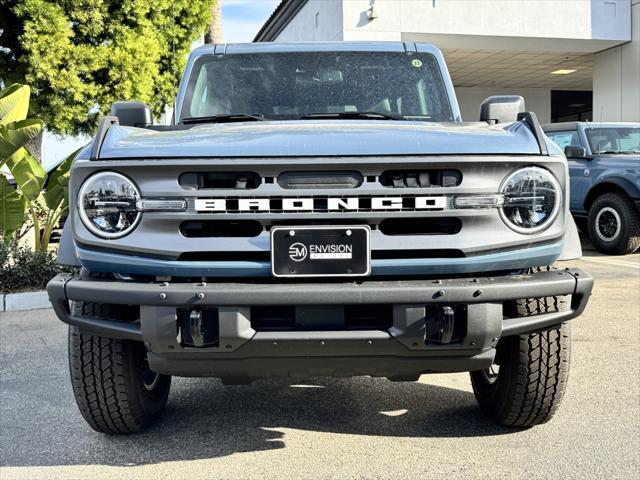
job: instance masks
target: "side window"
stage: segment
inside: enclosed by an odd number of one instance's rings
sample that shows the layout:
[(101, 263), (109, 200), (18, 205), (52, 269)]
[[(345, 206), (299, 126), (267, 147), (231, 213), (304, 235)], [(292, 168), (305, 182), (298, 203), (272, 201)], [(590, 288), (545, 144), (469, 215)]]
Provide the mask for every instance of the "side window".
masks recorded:
[(580, 142), (576, 131), (566, 131), (562, 132), (558, 131), (559, 132), (548, 132), (547, 134), (551, 140), (555, 143), (564, 151), (564, 148), (569, 145), (580, 146)]
[(193, 93), (189, 114), (193, 117), (201, 116), (205, 114), (205, 110), (208, 86), (208, 77), (206, 68), (202, 67), (198, 75)]

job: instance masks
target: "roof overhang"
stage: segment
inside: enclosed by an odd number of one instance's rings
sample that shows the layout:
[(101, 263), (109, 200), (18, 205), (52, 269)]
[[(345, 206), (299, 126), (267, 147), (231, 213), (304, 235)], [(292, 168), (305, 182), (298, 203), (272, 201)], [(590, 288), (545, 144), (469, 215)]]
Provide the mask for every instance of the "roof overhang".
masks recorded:
[(269, 42), (275, 40), (278, 36), (295, 16), (304, 6), (309, 0), (281, 0), (277, 7), (257, 33), (253, 40), (255, 42)]

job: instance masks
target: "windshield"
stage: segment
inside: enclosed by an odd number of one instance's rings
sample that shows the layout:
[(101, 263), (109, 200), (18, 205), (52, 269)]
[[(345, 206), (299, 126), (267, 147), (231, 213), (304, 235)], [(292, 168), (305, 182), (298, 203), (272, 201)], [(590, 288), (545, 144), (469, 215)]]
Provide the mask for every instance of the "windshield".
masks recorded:
[(586, 134), (593, 154), (614, 153), (640, 153), (640, 127), (635, 128), (625, 127), (602, 127), (600, 128), (586, 128)]
[(188, 118), (240, 115), (263, 117), (267, 119), (299, 119), (309, 115), (333, 114), (335, 118), (372, 118), (372, 115), (359, 117), (353, 113), (359, 112), (387, 114), (376, 118), (389, 119), (391, 115), (404, 119), (443, 122), (454, 121), (442, 77), (435, 57), (427, 53), (359, 52), (315, 52), (303, 53), (236, 54), (221, 56), (206, 55), (197, 60), (190, 76), (180, 117), (182, 121)]

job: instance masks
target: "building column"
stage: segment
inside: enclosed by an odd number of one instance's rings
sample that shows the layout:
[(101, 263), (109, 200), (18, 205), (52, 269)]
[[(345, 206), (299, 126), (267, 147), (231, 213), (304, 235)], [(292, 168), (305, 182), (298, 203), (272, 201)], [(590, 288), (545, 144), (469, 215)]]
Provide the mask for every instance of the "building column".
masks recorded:
[(593, 121), (613, 122), (617, 121), (630, 122), (640, 122), (640, 0), (634, 0), (631, 13), (632, 27), (632, 42), (595, 54), (594, 59), (593, 88)]

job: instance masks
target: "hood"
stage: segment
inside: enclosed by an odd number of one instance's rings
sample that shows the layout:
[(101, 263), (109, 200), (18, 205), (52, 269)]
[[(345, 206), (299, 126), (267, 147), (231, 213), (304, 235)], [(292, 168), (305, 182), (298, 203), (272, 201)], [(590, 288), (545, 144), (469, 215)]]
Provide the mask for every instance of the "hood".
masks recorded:
[(100, 151), (100, 158), (110, 159), (117, 158), (237, 157), (338, 156), (382, 155), (495, 154), (540, 154), (536, 139), (527, 126), (519, 122), (492, 126), (483, 123), (439, 124), (420, 122), (384, 120), (309, 120), (305, 121), (273, 121), (196, 125), (189, 129), (164, 131), (118, 126), (109, 128)]

